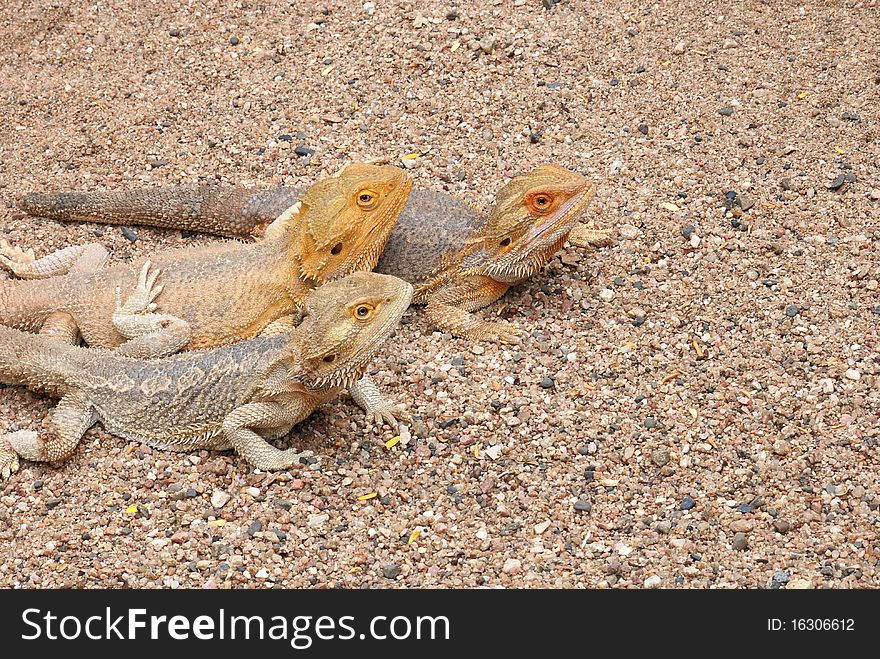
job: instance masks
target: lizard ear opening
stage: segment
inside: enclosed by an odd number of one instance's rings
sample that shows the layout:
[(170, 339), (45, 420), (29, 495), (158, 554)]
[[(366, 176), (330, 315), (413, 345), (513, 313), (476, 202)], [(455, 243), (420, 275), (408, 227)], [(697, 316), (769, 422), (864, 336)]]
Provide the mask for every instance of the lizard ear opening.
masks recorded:
[(344, 243), (340, 242), (333, 246), (333, 247), (330, 252), (334, 256), (339, 254), (342, 250), (343, 248), (343, 244)]
[(500, 241), (500, 245), (502, 246), (506, 246), (510, 245), (511, 241), (511, 237), (505, 237)]
[(322, 362), (329, 364), (334, 362), (336, 358), (336, 354), (328, 354), (322, 358)]

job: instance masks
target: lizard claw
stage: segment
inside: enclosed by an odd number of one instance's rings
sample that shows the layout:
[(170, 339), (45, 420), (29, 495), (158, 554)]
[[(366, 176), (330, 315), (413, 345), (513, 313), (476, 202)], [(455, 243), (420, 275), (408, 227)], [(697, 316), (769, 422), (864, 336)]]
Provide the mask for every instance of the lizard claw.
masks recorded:
[(4, 266), (19, 277), (22, 266), (26, 266), (36, 260), (35, 254), (33, 248), (25, 250), (17, 246), (10, 245), (7, 240), (0, 240), (0, 265)]
[(494, 339), (503, 344), (512, 345), (519, 345), (527, 334), (524, 331), (512, 324), (505, 321), (500, 321), (492, 324), (495, 335)]
[(15, 451), (5, 437), (0, 437), (0, 480), (7, 479), (19, 469), (19, 458)]
[(151, 270), (153, 262), (146, 260), (140, 272), (135, 289), (124, 303), (121, 303), (121, 294), (119, 288), (116, 289), (116, 314), (125, 315), (136, 315), (155, 311), (157, 307), (153, 300), (163, 291), (163, 285), (156, 285), (156, 281), (161, 272), (159, 268)]
[(372, 423), (378, 426), (386, 424), (396, 432), (399, 428), (400, 421), (408, 422), (412, 419), (406, 411), (397, 409), (397, 407), (383, 400), (380, 404), (372, 406), (366, 413), (366, 419), (368, 423)]

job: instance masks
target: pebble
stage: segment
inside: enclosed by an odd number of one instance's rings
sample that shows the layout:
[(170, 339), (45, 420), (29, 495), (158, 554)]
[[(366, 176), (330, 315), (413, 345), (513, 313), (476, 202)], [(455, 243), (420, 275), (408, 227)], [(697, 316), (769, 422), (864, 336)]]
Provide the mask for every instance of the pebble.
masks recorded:
[(263, 523), (259, 520), (255, 520), (249, 524), (246, 534), (250, 537), (253, 537), (256, 533), (261, 532), (263, 528)]
[(308, 516), (307, 523), (308, 528), (316, 528), (321, 526), (326, 523), (329, 519), (329, 514), (324, 513), (322, 514), (312, 514)]
[(589, 501), (582, 499), (578, 499), (574, 505), (575, 510), (582, 512), (586, 512), (588, 513), (592, 511), (592, 505)]
[(657, 575), (651, 575), (645, 579), (644, 584), (644, 588), (649, 589), (656, 589), (660, 587), (662, 583), (662, 579)]
[(657, 467), (662, 467), (670, 462), (670, 454), (667, 448), (660, 448), (653, 451), (651, 455), (651, 459)]
[(880, 200), (880, 188), (875, 188), (870, 191), (869, 195), (870, 199), (875, 200), (875, 201)]
[(683, 40), (677, 43), (673, 49), (673, 53), (679, 55), (684, 53), (686, 49), (686, 42)]
[(845, 377), (850, 380), (855, 381), (859, 380), (861, 376), (860, 371), (853, 369), (847, 369), (845, 372)]
[(843, 186), (846, 181), (846, 177), (844, 174), (840, 174), (828, 185), (828, 189), (833, 190), (838, 190)]
[(648, 416), (643, 420), (643, 424), (645, 428), (651, 429), (657, 427), (658, 423), (656, 419), (652, 416)]
[(266, 568), (262, 568), (256, 573), (255, 578), (259, 579), (264, 580), (269, 578), (270, 574)]
[(549, 527), (552, 522), (548, 520), (534, 525), (535, 534), (539, 535), (543, 534)]
[(549, 377), (545, 377), (540, 381), (540, 386), (545, 389), (552, 389), (555, 385), (555, 381)]
[(640, 236), (641, 232), (638, 228), (630, 224), (623, 224), (619, 229), (619, 234), (623, 239), (630, 240), (635, 240)]
[(124, 226), (121, 230), (122, 235), (128, 240), (134, 242), (138, 240), (138, 236), (135, 231), (128, 227)]
[(666, 520), (663, 520), (657, 523), (656, 528), (657, 532), (663, 534), (667, 534), (671, 531), (672, 525), (670, 521)]
[(787, 533), (791, 528), (791, 524), (787, 521), (783, 519), (777, 519), (773, 521), (773, 526), (776, 531), (782, 534)]
[(779, 570), (773, 576), (771, 584), (771, 588), (777, 589), (783, 586), (789, 582), (791, 578), (789, 573), (784, 570)]
[(732, 546), (734, 550), (743, 551), (749, 548), (747, 539), (745, 533), (741, 532), (737, 532), (734, 536)]
[(734, 112), (733, 108), (729, 107), (730, 106), (721, 107), (718, 111), (719, 114), (726, 117), (731, 117)]
[(679, 506), (681, 510), (689, 510), (695, 507), (696, 503), (694, 499), (688, 496), (681, 500), (680, 506)]
[(522, 565), (520, 559), (511, 558), (505, 559), (502, 569), (502, 571), (507, 574), (513, 574), (518, 573), (521, 569)]
[(314, 155), (315, 151), (314, 149), (300, 145), (294, 148), (294, 153), (300, 156), (310, 156)]
[(647, 135), (649, 131), (649, 127), (647, 126), (648, 125), (643, 123), (638, 126), (639, 133), (640, 131), (643, 135)]
[(225, 506), (232, 498), (229, 494), (224, 491), (220, 490), (215, 490), (212, 494), (210, 500), (211, 504), (215, 509), (219, 509)]
[(789, 304), (785, 309), (785, 315), (792, 318), (798, 315), (800, 311), (799, 307), (795, 304)]
[(690, 239), (693, 234), (694, 236), (695, 230), (695, 226), (689, 224), (682, 227), (681, 232), (682, 236), (686, 239)]
[(607, 288), (600, 290), (599, 295), (600, 299), (606, 302), (610, 302), (614, 296), (614, 290)]
[(382, 570), (383, 576), (389, 579), (394, 579), (401, 574), (401, 566), (397, 563), (387, 563), (382, 566)]
[(239, 38), (235, 36), (233, 36), (229, 38), (229, 44), (233, 46), (237, 46), (240, 42)]

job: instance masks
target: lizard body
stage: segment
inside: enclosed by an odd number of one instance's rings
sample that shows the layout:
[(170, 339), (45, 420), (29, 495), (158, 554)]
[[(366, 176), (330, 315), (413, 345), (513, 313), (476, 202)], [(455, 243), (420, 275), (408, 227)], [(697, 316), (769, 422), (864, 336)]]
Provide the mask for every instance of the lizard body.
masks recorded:
[(279, 451), (264, 440), (280, 437), (341, 389), (354, 384), (387, 337), (392, 333), (411, 300), (412, 286), (395, 277), (360, 271), (312, 291), (305, 300), (302, 323), (283, 332), (270, 330), (257, 337), (221, 347), (185, 352), (160, 359), (138, 359), (121, 355), (118, 351), (69, 345), (44, 337), (0, 326), (0, 381), (54, 392), (62, 398), (42, 432), (24, 430), (0, 436), (0, 476), (6, 477), (17, 468), (18, 456), (37, 461), (58, 461), (68, 458), (87, 429), (98, 420), (113, 434), (169, 450), (218, 449), (234, 448), (258, 469), (280, 469), (294, 465), (301, 455), (292, 450)]
[[(164, 273), (160, 299), (164, 315), (188, 323), (191, 333), (186, 348), (193, 349), (215, 346), (255, 336), (270, 322), (298, 308), (311, 287), (355, 271), (374, 267), (409, 192), (412, 180), (401, 170), (390, 166), (350, 165), (338, 177), (321, 180), (304, 193), (299, 206), (287, 210), (269, 229), (264, 240), (258, 243), (225, 242), (205, 247), (161, 251), (149, 257)], [(88, 252), (89, 246), (66, 248), (35, 261), (13, 258), (7, 245), (6, 257), (0, 259), (20, 277), (45, 278), (38, 282), (0, 280), (0, 324), (29, 331), (45, 329), (49, 321), (48, 334), (76, 337), (76, 329), (91, 346), (116, 347), (127, 338), (109, 313), (116, 288), (131, 289), (146, 262), (141, 260), (106, 268), (100, 267), (107, 254)]]
[[(444, 193), (413, 190), (390, 236), (375, 270), (404, 278), (415, 286), (414, 302), (426, 305), (428, 318), (439, 328), (467, 338), (518, 343), (522, 333), (508, 322), (485, 322), (471, 313), (498, 299), (513, 284), (523, 281), (541, 269), (563, 245), (595, 190), (582, 175), (551, 165), (543, 165), (513, 179), (498, 192), (495, 205), (487, 215)], [(183, 228), (223, 235), (247, 236), (256, 233), (300, 194), (296, 188), (257, 189), (206, 187), (193, 189), (171, 188), (86, 194), (26, 195), (19, 204), (26, 212), (64, 220), (85, 220), (107, 223), (139, 222), (156, 226)], [(605, 239), (605, 231), (583, 229), (584, 242)], [(543, 208), (534, 204), (539, 198), (547, 202)]]

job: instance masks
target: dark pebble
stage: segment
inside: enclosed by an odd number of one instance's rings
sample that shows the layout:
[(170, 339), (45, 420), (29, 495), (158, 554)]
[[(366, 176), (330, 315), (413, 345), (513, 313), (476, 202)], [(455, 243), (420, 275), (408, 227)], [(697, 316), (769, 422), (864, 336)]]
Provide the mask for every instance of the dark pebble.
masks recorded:
[(538, 133), (530, 132), (529, 137), (530, 143), (535, 144), (537, 144), (540, 140), (540, 134)]
[(774, 575), (771, 582), (771, 589), (778, 589), (783, 586), (787, 584), (790, 580), (790, 575), (787, 571), (783, 570), (778, 570)]
[(589, 449), (587, 446), (583, 446), (578, 449), (579, 454), (582, 455), (588, 455), (589, 453)]
[(456, 357), (452, 359), (452, 365), (455, 366), (463, 366), (465, 363), (464, 359), (460, 357)]
[(644, 427), (649, 429), (654, 428), (658, 425), (656, 418), (649, 416), (644, 419), (643, 423)]
[(773, 521), (773, 526), (776, 531), (782, 534), (786, 533), (792, 528), (789, 522), (783, 519), (777, 519)]
[(62, 501), (61, 499), (53, 498), (53, 499), (46, 500), (45, 505), (47, 509), (52, 509), (60, 504)]
[(798, 306), (794, 304), (789, 304), (785, 309), (785, 314), (789, 317), (794, 317), (796, 316), (801, 312)]
[(846, 175), (840, 174), (829, 184), (828, 188), (832, 190), (838, 190), (843, 186), (846, 181)]
[(640, 74), (638, 73), (643, 73), (646, 71), (646, 67), (642, 64), (641, 64), (636, 68), (635, 73)]
[(546, 377), (541, 380), (540, 386), (545, 389), (550, 389), (554, 387), (555, 383), (553, 379), (549, 377)]
[(179, 37), (181, 33), (180, 29), (176, 28), (173, 28), (169, 30), (169, 36), (174, 37)]
[(292, 135), (288, 134), (283, 134), (278, 136), (278, 140), (286, 142), (292, 142), (294, 138), (293, 137)]
[(445, 16), (447, 20), (452, 21), (457, 19), (459, 15), (457, 7), (452, 7), (447, 11)]
[(389, 579), (394, 579), (401, 574), (401, 568), (399, 564), (395, 563), (387, 563), (382, 566), (382, 572), (385, 577)]
[(448, 485), (447, 488), (447, 493), (451, 495), (452, 495), (456, 494), (457, 490), (457, 486), (455, 485)]
[(697, 143), (701, 143), (703, 139), (702, 136), (698, 135), (697, 134), (694, 138), (694, 141)]
[(691, 235), (695, 232), (695, 227), (689, 224), (683, 227), (681, 231), (682, 236), (686, 239), (690, 239)]
[(153, 168), (158, 168), (163, 166), (167, 164), (167, 160), (160, 158), (152, 159), (148, 164)]
[(91, 537), (90, 533), (86, 532), (85, 532), (81, 534), (81, 538), (83, 541), (87, 541), (91, 539)]
[(41, 490), (44, 484), (45, 483), (41, 480), (35, 480), (33, 484), (33, 488), (36, 492), (37, 491)]
[(134, 243), (138, 238), (137, 233), (128, 227), (122, 227), (121, 231), (123, 236), (128, 240)]
[(247, 536), (252, 537), (263, 529), (263, 525), (261, 521), (255, 520), (249, 524), (247, 531)]
[(766, 157), (762, 156), (761, 156), (756, 159), (756, 164), (758, 165), (762, 165), (766, 163)]
[(880, 315), (880, 305), (876, 305), (872, 310), (872, 313), (876, 315)]
[(743, 504), (737, 507), (737, 511), (741, 513), (748, 513), (752, 511), (753, 510), (753, 506), (749, 504)]
[(237, 46), (240, 42), (239, 38), (235, 36), (233, 36), (229, 38), (229, 44), (233, 46)]
[(588, 501), (581, 499), (579, 499), (574, 505), (575, 510), (583, 512), (591, 512), (592, 508), (592, 504)]
[(645, 317), (641, 316), (637, 316), (632, 319), (632, 324), (637, 327), (643, 325), (645, 321)]
[(649, 127), (645, 124), (639, 124), (638, 129), (643, 135), (647, 135), (649, 131)]
[(749, 548), (748, 541), (744, 533), (739, 532), (734, 535), (732, 545), (734, 550), (741, 551), (747, 550)]
[(391, 498), (387, 495), (380, 498), (379, 501), (382, 505), (387, 506), (391, 504)]
[(689, 510), (693, 508), (696, 504), (695, 500), (688, 496), (681, 501), (680, 506), (680, 510)]
[(592, 482), (595, 478), (595, 466), (590, 466), (585, 468), (584, 474), (584, 478), (586, 482)]
[(719, 114), (726, 117), (732, 116), (733, 112), (733, 108), (729, 107), (730, 106), (721, 107), (718, 111)]
[(316, 150), (303, 146), (297, 146), (294, 150), (295, 154), (302, 156), (310, 156), (314, 154)]
[(279, 529), (273, 529), (273, 532), (276, 536), (278, 538), (279, 542), (283, 542), (286, 541), (287, 535), (286, 533)]

